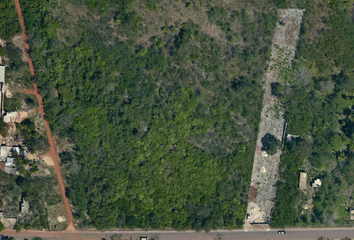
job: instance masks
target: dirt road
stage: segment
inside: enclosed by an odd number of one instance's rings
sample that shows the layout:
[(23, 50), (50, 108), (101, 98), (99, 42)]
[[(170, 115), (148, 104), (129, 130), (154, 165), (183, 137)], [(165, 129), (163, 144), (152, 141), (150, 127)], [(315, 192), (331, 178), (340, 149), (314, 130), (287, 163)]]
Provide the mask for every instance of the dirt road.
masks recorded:
[[(67, 231), (71, 231), (75, 230), (73, 223), (73, 219), (72, 214), (70, 208), (69, 202), (65, 194), (65, 189), (59, 165), (58, 156), (56, 150), (56, 146), (52, 136), (48, 122), (45, 119), (45, 115), (42, 98), (36, 85), (33, 81), (34, 90), (28, 90), (28, 93), (32, 93), (32, 94), (36, 95), (39, 106), (39, 109), (42, 114), (47, 135), (50, 145), (50, 154), (52, 158), (54, 163), (54, 167), (57, 175), (64, 204), (68, 220), (68, 224)], [(29, 49), (28, 40), (25, 27), (19, 0), (14, 0), (19, 18), (22, 30), (22, 36), (24, 43), (27, 57), (32, 77), (36, 76), (35, 75), (34, 67), (31, 59), (28, 53)]]

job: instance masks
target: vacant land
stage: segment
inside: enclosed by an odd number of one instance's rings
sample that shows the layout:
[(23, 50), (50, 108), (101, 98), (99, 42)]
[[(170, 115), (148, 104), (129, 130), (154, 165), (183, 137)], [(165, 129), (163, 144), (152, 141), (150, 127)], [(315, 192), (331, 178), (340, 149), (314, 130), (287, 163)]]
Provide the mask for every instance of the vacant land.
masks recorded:
[(283, 112), (282, 107), (277, 99), (272, 93), (271, 86), (283, 82), (281, 72), (284, 67), (289, 68), (294, 55), (299, 33), (303, 10), (289, 9), (289, 10), (279, 10), (279, 22), (274, 31), (271, 59), (268, 70), (265, 76), (263, 102), (263, 106), (254, 159), (250, 191), (250, 195), (247, 212), (250, 215), (249, 220), (250, 223), (269, 223), (276, 198), (276, 184), (278, 180), (278, 171), (281, 152), (279, 149), (274, 155), (268, 154), (264, 154), (262, 150), (263, 146), (262, 140), (266, 134), (270, 134), (282, 142), (284, 125)]

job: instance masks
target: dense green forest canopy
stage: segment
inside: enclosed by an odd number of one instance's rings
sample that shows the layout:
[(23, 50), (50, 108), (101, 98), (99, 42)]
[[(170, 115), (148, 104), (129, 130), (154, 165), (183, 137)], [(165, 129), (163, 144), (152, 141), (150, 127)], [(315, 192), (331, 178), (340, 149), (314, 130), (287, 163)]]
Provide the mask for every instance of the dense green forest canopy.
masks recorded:
[[(75, 208), (74, 214), (81, 227), (95, 226), (101, 229), (117, 227), (123, 228), (186, 229), (207, 230), (219, 228), (238, 228), (242, 226), (246, 212), (247, 198), (262, 100), (261, 80), (270, 58), (271, 39), (277, 20), (277, 9), (284, 7), (306, 7), (306, 1), (273, 0), (269, 1), (240, 1), (228, 3), (214, 0), (171, 1), (167, 0), (106, 0), (52, 1), (21, 1), (31, 52), (37, 76), (36, 80), (44, 100), (46, 116), (54, 133), (76, 145), (72, 152), (64, 152), (60, 154), (67, 176), (67, 193)], [(7, 0), (0, 7), (9, 9), (9, 17), (1, 17), (0, 37), (10, 41), (19, 31), (13, 1)], [(29, 140), (33, 136), (26, 132)]]
[[(260, 8), (258, 1), (239, 1), (237, 5), (224, 5), (216, 1), (137, 1), (129, 0), (107, 1), (35, 1), (21, 2), (38, 84), (44, 100), (46, 115), (53, 131), (61, 138), (66, 138), (76, 145), (73, 153), (61, 153), (68, 180), (67, 194), (76, 209), (75, 214), (82, 227), (93, 225), (101, 229), (116, 227), (127, 228), (165, 228), (188, 229), (237, 228), (242, 226), (247, 204), (247, 197), (253, 160), (254, 147), (262, 101), (261, 78), (267, 67), (273, 31), (277, 20), (277, 8), (274, 2), (263, 1)], [(210, 33), (206, 23), (198, 21), (194, 16), (199, 14), (216, 30)], [(176, 12), (172, 20), (167, 5), (172, 4)], [(4, 38), (11, 39), (15, 33), (6, 30)], [(13, 4), (8, 1), (9, 8), (13, 9)], [(155, 22), (149, 20), (158, 15)], [(88, 213), (90, 220), (85, 217), (84, 212)]]

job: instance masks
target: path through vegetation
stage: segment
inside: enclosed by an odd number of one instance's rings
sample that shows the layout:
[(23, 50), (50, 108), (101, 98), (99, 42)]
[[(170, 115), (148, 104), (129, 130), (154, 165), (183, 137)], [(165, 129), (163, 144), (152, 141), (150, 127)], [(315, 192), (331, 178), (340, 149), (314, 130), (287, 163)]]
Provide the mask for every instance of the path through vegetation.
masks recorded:
[[(45, 127), (50, 145), (50, 154), (52, 158), (54, 163), (54, 167), (57, 175), (64, 204), (67, 216), (68, 221), (68, 225), (67, 230), (74, 230), (73, 219), (68, 200), (65, 194), (65, 189), (64, 184), (59, 165), (58, 156), (56, 152), (56, 148), (55, 143), (51, 134), (50, 128), (48, 123), (45, 119), (45, 115), (42, 98), (38, 90), (36, 83), (33, 82), (34, 89), (36, 89), (32, 91), (30, 90), (27, 92), (32, 94), (36, 95), (39, 106), (40, 111), (42, 114)], [(19, 0), (14, 0), (19, 18), (22, 30), (22, 35), (26, 51), (26, 53), (31, 73), (32, 77), (35, 77), (35, 73), (33, 64), (31, 59), (28, 53), (29, 51), (28, 38), (27, 38), (25, 26), (20, 5)]]

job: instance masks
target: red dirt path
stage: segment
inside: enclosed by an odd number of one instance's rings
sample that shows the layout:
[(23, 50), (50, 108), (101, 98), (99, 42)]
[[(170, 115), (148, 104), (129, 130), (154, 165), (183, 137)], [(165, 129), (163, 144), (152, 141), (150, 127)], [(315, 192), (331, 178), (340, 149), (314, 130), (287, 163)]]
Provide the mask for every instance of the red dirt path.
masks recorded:
[[(66, 231), (71, 231), (75, 230), (73, 223), (73, 219), (72, 214), (70, 208), (69, 202), (65, 194), (65, 189), (64, 184), (59, 165), (58, 156), (56, 150), (56, 146), (52, 136), (48, 122), (45, 119), (45, 114), (42, 99), (36, 84), (33, 81), (33, 85), (36, 90), (24, 90), (24, 92), (29, 93), (36, 95), (39, 106), (39, 109), (42, 114), (45, 127), (50, 145), (50, 154), (52, 158), (54, 163), (54, 167), (57, 175), (64, 204), (67, 216), (68, 222), (68, 226)], [(36, 76), (35, 75), (34, 67), (31, 59), (28, 53), (29, 51), (28, 38), (27, 38), (25, 26), (20, 5), (19, 0), (14, 0), (19, 18), (22, 30), (22, 36), (24, 43), (27, 57), (32, 77)]]

